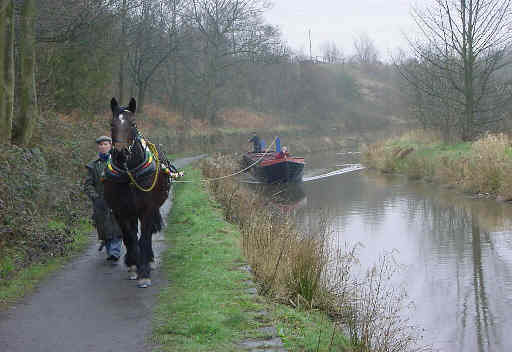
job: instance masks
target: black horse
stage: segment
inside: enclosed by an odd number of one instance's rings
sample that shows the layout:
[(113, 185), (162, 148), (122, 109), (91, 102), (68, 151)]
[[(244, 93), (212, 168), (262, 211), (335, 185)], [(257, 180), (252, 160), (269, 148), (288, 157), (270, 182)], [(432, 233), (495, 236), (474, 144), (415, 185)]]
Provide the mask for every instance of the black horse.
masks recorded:
[[(105, 172), (104, 183), (104, 197), (120, 226), (123, 234), (123, 241), (126, 247), (125, 263), (132, 272), (131, 279), (139, 279), (138, 287), (147, 287), (151, 285), (150, 274), (150, 262), (153, 261), (152, 235), (162, 229), (163, 222), (159, 209), (168, 197), (170, 189), (170, 168), (175, 171), (174, 167), (168, 163), (164, 156), (160, 154), (153, 145), (144, 139), (137, 128), (135, 119), (136, 103), (134, 97), (130, 101), (128, 107), (120, 107), (116, 99), (112, 97), (111, 106), (113, 115), (111, 123), (111, 134), (113, 145), (110, 160)], [(141, 235), (138, 239), (138, 220), (141, 225)]]

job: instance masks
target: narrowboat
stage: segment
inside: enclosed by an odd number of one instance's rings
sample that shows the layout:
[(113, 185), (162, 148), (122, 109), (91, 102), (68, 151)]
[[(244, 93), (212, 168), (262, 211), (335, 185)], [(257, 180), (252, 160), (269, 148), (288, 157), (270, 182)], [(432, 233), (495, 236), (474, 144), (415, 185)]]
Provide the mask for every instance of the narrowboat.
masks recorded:
[(249, 170), (250, 173), (257, 178), (266, 183), (277, 183), (302, 182), (304, 166), (304, 158), (288, 155), (282, 156), (282, 154), (273, 152), (262, 153), (248, 152), (243, 155), (242, 165), (245, 167), (251, 166)]

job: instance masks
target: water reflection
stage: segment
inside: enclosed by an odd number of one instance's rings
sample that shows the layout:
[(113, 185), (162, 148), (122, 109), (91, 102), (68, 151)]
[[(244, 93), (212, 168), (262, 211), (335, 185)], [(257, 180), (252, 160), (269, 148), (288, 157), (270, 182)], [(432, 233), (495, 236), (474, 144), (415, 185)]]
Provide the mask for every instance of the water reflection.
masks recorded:
[(271, 205), (283, 212), (290, 213), (295, 213), (299, 209), (307, 204), (307, 197), (302, 183), (288, 183), (286, 184), (274, 184), (270, 185), (264, 184), (253, 184), (248, 186), (251, 187), (256, 191), (264, 195)]
[[(491, 200), (478, 200), (445, 188), (422, 182), (412, 182), (403, 177), (381, 175), (370, 171), (352, 173), (302, 185), (308, 202), (294, 211), (297, 218), (304, 223), (313, 222), (321, 214), (329, 216), (331, 226), (338, 242), (361, 243), (360, 258), (362, 265), (370, 266), (385, 251), (397, 250), (395, 258), (406, 267), (401, 276), (411, 298), (415, 302), (416, 312), (412, 319), (425, 330), (424, 341), (440, 351), (508, 351), (512, 343), (512, 334), (508, 334), (508, 328), (512, 327), (511, 313), (512, 281), (511, 271), (512, 267), (512, 206)], [(338, 157), (329, 160), (323, 155), (320, 160), (307, 159), (317, 169), (341, 162)]]

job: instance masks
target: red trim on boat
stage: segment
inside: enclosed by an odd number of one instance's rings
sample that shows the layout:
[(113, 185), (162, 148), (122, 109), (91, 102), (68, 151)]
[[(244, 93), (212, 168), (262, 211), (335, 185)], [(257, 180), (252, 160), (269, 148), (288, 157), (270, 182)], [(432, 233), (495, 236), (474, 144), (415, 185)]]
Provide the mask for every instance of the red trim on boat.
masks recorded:
[(247, 153), (246, 155), (254, 162), (260, 159), (262, 160), (257, 164), (260, 166), (267, 166), (285, 162), (290, 162), (295, 163), (304, 164), (304, 158), (300, 157), (294, 157), (292, 156), (284, 158), (276, 158), (277, 153)]
[(297, 158), (292, 157), (288, 158), (284, 158), (268, 160), (262, 160), (259, 164), (262, 166), (267, 166), (281, 163), (286, 162), (291, 162), (295, 163), (304, 164), (304, 158)]

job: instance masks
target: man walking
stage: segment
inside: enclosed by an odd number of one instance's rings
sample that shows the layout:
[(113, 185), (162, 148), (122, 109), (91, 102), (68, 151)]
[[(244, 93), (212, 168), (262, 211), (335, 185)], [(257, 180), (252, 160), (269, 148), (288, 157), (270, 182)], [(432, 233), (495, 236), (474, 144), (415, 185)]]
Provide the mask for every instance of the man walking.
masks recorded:
[(98, 153), (98, 157), (93, 160), (86, 165), (88, 173), (87, 177), (84, 183), (84, 189), (93, 204), (93, 220), (98, 234), (98, 238), (102, 243), (100, 250), (105, 246), (107, 254), (107, 261), (117, 262), (121, 254), (121, 244), (122, 232), (104, 198), (104, 188), (101, 179), (108, 161), (112, 144), (111, 138), (107, 136), (100, 136), (96, 141)]

